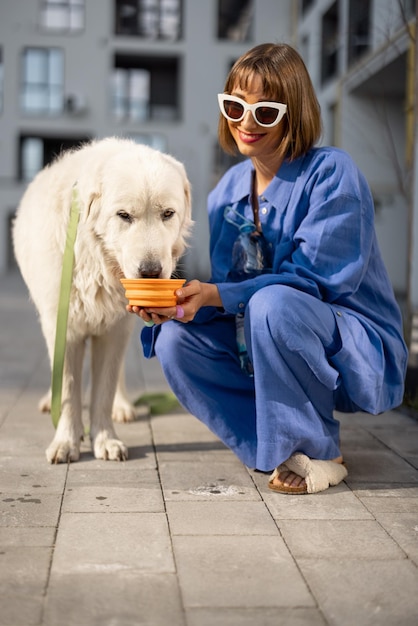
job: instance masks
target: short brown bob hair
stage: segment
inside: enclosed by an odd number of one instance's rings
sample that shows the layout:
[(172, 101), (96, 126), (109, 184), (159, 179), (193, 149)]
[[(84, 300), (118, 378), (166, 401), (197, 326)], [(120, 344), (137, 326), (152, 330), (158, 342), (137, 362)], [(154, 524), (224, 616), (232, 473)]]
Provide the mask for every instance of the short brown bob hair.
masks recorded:
[[(238, 59), (231, 69), (225, 83), (224, 92), (230, 94), (237, 86), (244, 90), (254, 74), (261, 78), (265, 97), (270, 100), (287, 104), (287, 112), (280, 123), (286, 125), (284, 136), (279, 148), (284, 157), (291, 161), (306, 153), (319, 140), (322, 130), (320, 107), (309, 75), (303, 60), (297, 51), (287, 44), (265, 43), (252, 48)], [(234, 155), (238, 153), (238, 148), (230, 132), (227, 120), (220, 114), (218, 133), (219, 143), (226, 152)]]

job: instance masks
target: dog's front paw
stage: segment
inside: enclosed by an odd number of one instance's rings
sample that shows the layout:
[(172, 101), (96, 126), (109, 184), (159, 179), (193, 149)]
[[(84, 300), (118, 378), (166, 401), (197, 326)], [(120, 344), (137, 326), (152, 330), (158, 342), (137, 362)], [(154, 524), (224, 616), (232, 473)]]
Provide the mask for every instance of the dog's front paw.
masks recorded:
[(106, 460), (125, 461), (128, 457), (128, 450), (121, 440), (109, 436), (108, 432), (101, 432), (96, 436), (92, 442), (93, 449), (95, 458)]
[(68, 440), (63, 440), (55, 438), (46, 450), (46, 455), (48, 462), (53, 464), (73, 462), (78, 460), (80, 456), (80, 442), (75, 443), (74, 441)]
[(124, 423), (131, 422), (143, 417), (148, 417), (150, 413), (149, 407), (145, 405), (133, 406), (130, 402), (126, 401), (115, 401), (112, 410), (112, 421), (119, 423)]
[(126, 396), (121, 391), (117, 390), (113, 404), (112, 411), (112, 419), (114, 422), (121, 423), (131, 422), (143, 417), (148, 417), (150, 412), (149, 407), (145, 405), (133, 406)]

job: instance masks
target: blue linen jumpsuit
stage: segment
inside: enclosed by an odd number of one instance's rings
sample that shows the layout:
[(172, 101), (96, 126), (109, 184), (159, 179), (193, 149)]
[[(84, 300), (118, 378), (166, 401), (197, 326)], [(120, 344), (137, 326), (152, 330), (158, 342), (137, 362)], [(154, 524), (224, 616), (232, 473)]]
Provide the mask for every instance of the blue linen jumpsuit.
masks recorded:
[[(141, 335), (145, 357), (157, 355), (169, 384), (184, 407), (204, 423), (249, 467), (268, 472), (299, 451), (314, 459), (331, 459), (340, 456), (339, 423), (333, 416), (334, 409), (345, 412), (362, 411), (376, 414), (400, 405), (402, 401), (407, 352), (402, 336), (402, 318), (376, 241), (373, 200), (366, 181), (348, 154), (336, 148), (315, 148), (293, 162), (284, 162), (259, 200), (259, 214), (263, 232), (272, 253), (272, 272), (237, 282), (230, 281), (231, 253), (238, 231), (224, 216), (226, 206), (252, 220), (252, 164), (249, 159), (231, 168), (209, 195), (208, 204), (210, 230), (211, 282), (218, 286), (224, 309), (205, 307), (187, 324), (175, 321), (144, 329)], [(236, 343), (235, 315), (245, 311), (245, 337), (254, 372), (252, 379), (241, 370)]]

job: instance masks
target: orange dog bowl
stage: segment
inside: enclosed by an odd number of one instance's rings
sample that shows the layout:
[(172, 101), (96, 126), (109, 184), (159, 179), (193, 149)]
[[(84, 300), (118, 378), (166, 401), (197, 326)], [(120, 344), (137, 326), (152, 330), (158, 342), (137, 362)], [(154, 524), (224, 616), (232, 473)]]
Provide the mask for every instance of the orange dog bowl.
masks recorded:
[(186, 279), (121, 279), (121, 282), (125, 289), (125, 295), (128, 300), (130, 305), (145, 307), (164, 307), (175, 306), (177, 302), (175, 291), (184, 285)]

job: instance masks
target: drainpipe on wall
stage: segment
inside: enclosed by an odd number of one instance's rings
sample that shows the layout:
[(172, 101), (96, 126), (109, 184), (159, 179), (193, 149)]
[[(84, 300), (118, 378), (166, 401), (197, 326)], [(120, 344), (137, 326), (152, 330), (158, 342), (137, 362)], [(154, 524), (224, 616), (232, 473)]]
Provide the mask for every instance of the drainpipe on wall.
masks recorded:
[(414, 121), (415, 115), (414, 108), (415, 76), (415, 24), (410, 29), (410, 41), (407, 56), (406, 89), (406, 109), (405, 113), (406, 133), (406, 162), (407, 168), (411, 173), (409, 185), (407, 185), (408, 193), (407, 255), (406, 278), (406, 300), (405, 323), (405, 336), (408, 346), (410, 346), (412, 321), (412, 296), (411, 289), (413, 258), (413, 222), (414, 188), (414, 146), (415, 142)]
[[(410, 42), (407, 58), (406, 110), (406, 164), (411, 174), (408, 189), (408, 225), (407, 256), (407, 266), (406, 270), (407, 278), (406, 310), (405, 315), (405, 339), (409, 348), (412, 348), (412, 330), (414, 311), (418, 306), (418, 287), (417, 283), (418, 267), (415, 261), (418, 256), (418, 250), (414, 250), (417, 239), (414, 235), (414, 229), (418, 225), (415, 216), (415, 205), (418, 194), (416, 187), (418, 180), (416, 173), (417, 162), (416, 145), (418, 140), (417, 125), (417, 107), (415, 94), (418, 94), (418, 47), (415, 42), (416, 32), (416, 24), (409, 24)], [(414, 348), (410, 356), (416, 359), (417, 355)], [(416, 15), (418, 15), (418, 3), (416, 3)]]

